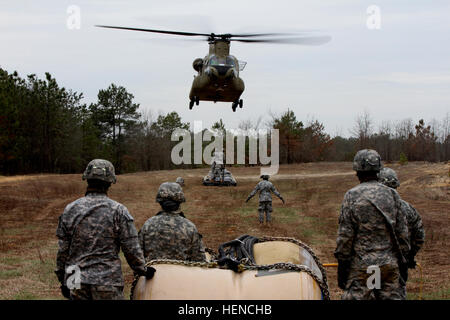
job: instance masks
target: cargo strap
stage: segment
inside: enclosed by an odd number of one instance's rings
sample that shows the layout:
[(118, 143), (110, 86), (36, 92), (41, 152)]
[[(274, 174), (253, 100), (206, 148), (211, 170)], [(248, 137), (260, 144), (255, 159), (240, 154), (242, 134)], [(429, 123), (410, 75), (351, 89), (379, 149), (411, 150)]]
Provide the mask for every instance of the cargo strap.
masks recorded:
[(255, 237), (248, 235), (243, 235), (238, 238), (220, 245), (218, 249), (219, 253), (218, 263), (221, 267), (226, 265), (229, 269), (236, 271), (239, 264), (254, 265), (256, 264), (254, 257), (253, 249), (253, 245), (259, 241), (259, 239)]

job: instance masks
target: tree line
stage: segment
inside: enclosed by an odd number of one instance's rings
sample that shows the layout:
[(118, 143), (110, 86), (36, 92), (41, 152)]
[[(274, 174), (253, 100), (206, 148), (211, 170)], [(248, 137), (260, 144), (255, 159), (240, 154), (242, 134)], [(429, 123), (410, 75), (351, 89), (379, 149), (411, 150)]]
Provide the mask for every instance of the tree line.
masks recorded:
[[(177, 142), (171, 141), (172, 132), (177, 128), (190, 129), (190, 124), (183, 121), (175, 111), (153, 117), (139, 112), (140, 105), (134, 101), (134, 96), (121, 86), (111, 84), (108, 88), (99, 90), (96, 103), (83, 104), (83, 94), (61, 87), (48, 72), (43, 80), (32, 74), (22, 79), (17, 72), (10, 73), (0, 68), (0, 174), (51, 173), (70, 173), (81, 172), (89, 161), (95, 158), (111, 159), (118, 173), (179, 168), (171, 162), (171, 150)], [(305, 123), (297, 119), (294, 112), (289, 109), (281, 115), (272, 115), (264, 127), (278, 129), (280, 141), (280, 163), (292, 163), (318, 161), (348, 161), (352, 159), (356, 151), (362, 148), (373, 148), (380, 152), (383, 159), (389, 161), (405, 160), (447, 161), (450, 156), (449, 115), (443, 121), (426, 124), (422, 119), (415, 125), (409, 118), (398, 122), (384, 122), (376, 132), (369, 114), (365, 113), (357, 117), (350, 138), (338, 136), (332, 137), (326, 133), (323, 124), (316, 119)], [(241, 130), (256, 129), (262, 126), (261, 118), (256, 121), (244, 120), (238, 125)], [(227, 130), (221, 119), (211, 127), (215, 130)], [(182, 166), (188, 168), (197, 166), (192, 164)], [(245, 145), (248, 152), (248, 140)]]

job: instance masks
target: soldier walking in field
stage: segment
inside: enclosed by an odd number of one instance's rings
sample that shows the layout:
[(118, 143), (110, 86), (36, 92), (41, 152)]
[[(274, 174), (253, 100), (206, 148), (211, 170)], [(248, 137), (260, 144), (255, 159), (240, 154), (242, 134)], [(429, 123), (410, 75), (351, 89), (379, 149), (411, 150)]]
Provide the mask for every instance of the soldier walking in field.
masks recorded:
[[(82, 177), (88, 184), (85, 196), (67, 205), (59, 220), (56, 235), (57, 233), (59, 248), (56, 261), (57, 267), (55, 272), (61, 284), (61, 290), (64, 297), (74, 300), (97, 300), (124, 299), (123, 292), (124, 284), (119, 253), (121, 248), (129, 265), (135, 272), (148, 278), (152, 277), (155, 269), (145, 267), (145, 260), (138, 241), (138, 235), (132, 217), (125, 206), (109, 198), (107, 192), (111, 184), (116, 182), (114, 166), (108, 160), (96, 159), (89, 163)], [(77, 277), (71, 281), (68, 289), (69, 278)], [(69, 270), (75, 270), (74, 274), (70, 275)]]
[[(408, 231), (408, 237), (410, 244), (410, 250), (406, 257), (409, 269), (414, 269), (416, 265), (415, 257), (417, 253), (421, 248), (425, 239), (425, 232), (420, 214), (411, 204), (401, 199), (401, 207), (406, 216)], [(400, 183), (396, 173), (393, 169), (385, 167), (379, 172), (379, 182), (391, 188), (396, 189), (400, 186)], [(406, 290), (407, 272), (406, 274), (406, 279), (402, 279), (402, 294), (406, 300)]]
[[(334, 254), (338, 261), (338, 286), (345, 291), (341, 299), (356, 299), (360, 300), (379, 299), (404, 299), (401, 286), (401, 277), (405, 278), (406, 262), (406, 256), (409, 251), (408, 231), (405, 214), (402, 210), (400, 197), (396, 191), (379, 183), (377, 175), (382, 167), (380, 156), (376, 151), (365, 149), (357, 152), (353, 162), (353, 168), (357, 173), (360, 184), (350, 190), (345, 194), (339, 218), (339, 224), (336, 250)], [(372, 273), (374, 273), (375, 278), (370, 278)]]
[(267, 223), (271, 223), (271, 214), (273, 210), (272, 207), (272, 198), (271, 193), (273, 193), (284, 203), (286, 202), (274, 186), (269, 180), (269, 175), (261, 175), (261, 181), (256, 185), (254, 189), (247, 198), (246, 201), (247, 203), (259, 190), (259, 208), (258, 206), (259, 220), (260, 224), (264, 224), (264, 216)]
[(160, 185), (157, 195), (156, 200), (161, 206), (162, 210), (154, 216), (147, 220), (139, 232), (139, 241), (145, 257), (146, 261), (157, 259), (173, 259), (187, 261), (206, 261), (205, 251), (201, 235), (194, 224), (186, 218), (180, 208), (180, 204), (185, 201), (185, 196), (179, 184), (171, 182), (166, 182)]

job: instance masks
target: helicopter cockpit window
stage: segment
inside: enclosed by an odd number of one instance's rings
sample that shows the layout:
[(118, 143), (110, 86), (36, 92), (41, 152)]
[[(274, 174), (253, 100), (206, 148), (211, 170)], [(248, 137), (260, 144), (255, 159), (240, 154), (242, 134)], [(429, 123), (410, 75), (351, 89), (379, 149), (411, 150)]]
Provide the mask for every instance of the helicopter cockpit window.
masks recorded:
[(226, 59), (224, 58), (220, 58), (215, 56), (211, 56), (209, 61), (209, 65), (213, 65), (211, 66), (218, 65), (226, 65)]
[(232, 56), (228, 56), (226, 59), (226, 64), (234, 67), (236, 66), (236, 62), (234, 57)]
[(232, 56), (228, 56), (225, 58), (220, 58), (214, 55), (210, 57), (209, 61), (209, 65), (213, 66), (216, 65), (223, 66), (227, 66), (231, 67), (236, 68), (236, 59)]
[(217, 65), (219, 64), (218, 59), (216, 56), (211, 56), (209, 60), (209, 65)]

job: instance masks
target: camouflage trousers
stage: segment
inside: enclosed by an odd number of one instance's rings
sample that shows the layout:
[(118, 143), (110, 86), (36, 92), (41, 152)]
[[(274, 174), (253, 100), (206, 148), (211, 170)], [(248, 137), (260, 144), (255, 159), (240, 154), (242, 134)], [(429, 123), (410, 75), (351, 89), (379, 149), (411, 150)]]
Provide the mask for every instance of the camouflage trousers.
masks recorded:
[(370, 290), (367, 284), (367, 280), (370, 275), (366, 273), (361, 273), (359, 277), (352, 277), (347, 281), (347, 285), (341, 298), (343, 300), (404, 300), (403, 289), (400, 278), (398, 268), (388, 265), (390, 266), (382, 266), (381, 269), (380, 289), (374, 288)]
[(71, 290), (70, 294), (71, 296), (71, 300), (124, 300), (123, 290), (123, 286), (97, 285), (81, 284), (81, 288), (77, 289)]
[(259, 202), (258, 212), (259, 214), (259, 222), (262, 223), (264, 222), (264, 215), (266, 219), (266, 222), (270, 222), (271, 220), (271, 214), (273, 210), (272, 207), (272, 202), (270, 201), (263, 201)]

